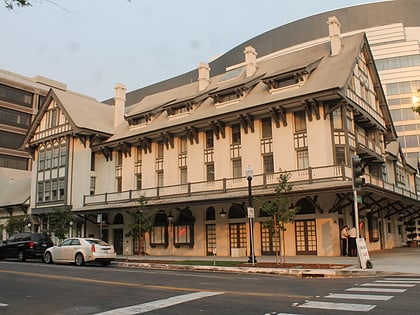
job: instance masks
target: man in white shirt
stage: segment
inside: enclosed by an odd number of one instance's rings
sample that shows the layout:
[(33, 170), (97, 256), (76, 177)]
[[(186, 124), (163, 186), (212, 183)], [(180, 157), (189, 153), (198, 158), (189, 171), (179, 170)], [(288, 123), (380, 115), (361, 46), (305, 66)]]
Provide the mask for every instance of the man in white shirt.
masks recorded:
[(343, 256), (347, 256), (348, 242), (348, 227), (346, 224), (341, 231), (341, 238), (342, 254)]
[(356, 229), (353, 225), (353, 227), (349, 229), (349, 234), (348, 232), (349, 238), (349, 256), (354, 257), (358, 256), (357, 255), (357, 247), (356, 243), (357, 233)]

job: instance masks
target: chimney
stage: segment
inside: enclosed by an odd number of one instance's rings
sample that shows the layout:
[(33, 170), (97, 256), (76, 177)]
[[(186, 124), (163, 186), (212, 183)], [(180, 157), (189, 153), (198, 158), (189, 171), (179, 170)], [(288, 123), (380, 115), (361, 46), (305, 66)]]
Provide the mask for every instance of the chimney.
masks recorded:
[(117, 83), (115, 87), (115, 91), (114, 104), (115, 102), (114, 111), (114, 127), (115, 127), (124, 121), (125, 108), (126, 94), (126, 88), (124, 84), (118, 83)]
[(199, 91), (203, 91), (204, 90), (209, 86), (210, 82), (210, 68), (208, 64), (204, 62), (200, 62), (198, 68), (198, 75)]
[(341, 25), (338, 19), (334, 16), (333, 17), (329, 17), (327, 23), (329, 26), (329, 34), (331, 49), (331, 56), (334, 56), (339, 54), (341, 50), (341, 31), (340, 29)]
[(257, 54), (255, 48), (254, 48), (251, 46), (247, 46), (244, 51), (245, 56), (246, 72), (246, 77), (250, 77), (251, 76), (256, 72), (257, 68), (256, 58)]

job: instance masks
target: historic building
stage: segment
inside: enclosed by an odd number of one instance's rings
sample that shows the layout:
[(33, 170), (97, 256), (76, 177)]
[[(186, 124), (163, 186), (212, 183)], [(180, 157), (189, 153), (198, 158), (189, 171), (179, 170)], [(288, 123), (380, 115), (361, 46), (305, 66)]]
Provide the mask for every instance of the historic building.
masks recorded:
[[(333, 16), (321, 22), (328, 31), (329, 40), (259, 55), (259, 44), (242, 46), (242, 59), (226, 66), (223, 72), (214, 73), (208, 64), (200, 63), (194, 80), (168, 88), (152, 91), (127, 104), (128, 95), (123, 84), (116, 84), (113, 106), (106, 105), (86, 96), (54, 88), (50, 90), (25, 139), (25, 147), (34, 157), (31, 198), (31, 214), (40, 218), (38, 229), (47, 229), (50, 223), (44, 215), (56, 209), (70, 208), (77, 219), (69, 228), (70, 234), (99, 236), (114, 244), (119, 254), (131, 254), (139, 251), (138, 241), (130, 235), (131, 213), (139, 210), (140, 199), (144, 197), (147, 203), (142, 210), (153, 215), (153, 227), (147, 235), (143, 251), (152, 255), (212, 255), (215, 248), (219, 256), (246, 256), (250, 254), (251, 226), (257, 256), (274, 254), (274, 235), (263, 225), (264, 215), (260, 208), (261, 201), (273, 199), (280, 172), (289, 172), (293, 189), (289, 196), (299, 210), (293, 223), (288, 224), (284, 240), (287, 255), (308, 254), (326, 256), (340, 254), (339, 231), (344, 224), (354, 225), (354, 197), (352, 187), (351, 157), (358, 154), (364, 163), (366, 184), (360, 192), (358, 226), (370, 249), (391, 248), (405, 243), (403, 220), (418, 215), (420, 202), (417, 193), (417, 169), (407, 162), (398, 143), (397, 136), (368, 41), (364, 32), (342, 35), (340, 21)], [(249, 220), (246, 214), (250, 199), (253, 203), (255, 221)]]

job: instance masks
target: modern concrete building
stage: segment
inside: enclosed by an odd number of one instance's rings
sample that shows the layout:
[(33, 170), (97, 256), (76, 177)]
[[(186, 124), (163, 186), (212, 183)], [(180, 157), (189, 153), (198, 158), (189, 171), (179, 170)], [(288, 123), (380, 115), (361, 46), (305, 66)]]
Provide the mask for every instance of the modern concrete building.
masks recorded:
[[(267, 216), (261, 208), (262, 201), (274, 200), (279, 174), (289, 174), (293, 190), (287, 194), (292, 206), (299, 209), (293, 223), (289, 223), (283, 239), (286, 255), (305, 254), (327, 256), (340, 254), (339, 231), (344, 224), (358, 226), (370, 249), (390, 248), (405, 244), (403, 220), (419, 216), (420, 199), (417, 193), (417, 169), (409, 164), (402, 152), (367, 38), (363, 31), (344, 35), (339, 19), (331, 15), (319, 23), (327, 32), (327, 38), (285, 49), (267, 51), (265, 42), (243, 45), (240, 59), (228, 64), (225, 57), (223, 71), (214, 72), (211, 65), (200, 63), (193, 80), (182, 81), (185, 75), (163, 83), (127, 94), (123, 84), (116, 84), (112, 107), (85, 96), (57, 89), (50, 90), (24, 141), (26, 149), (33, 153), (34, 159), (31, 189), (31, 212), (42, 220), (39, 229), (48, 229), (52, 223), (47, 215), (57, 209), (70, 209), (80, 220), (69, 226), (69, 234), (92, 235), (103, 238), (113, 243), (119, 254), (145, 253), (155, 255), (212, 255), (215, 249), (220, 256), (250, 256), (252, 235), (256, 255), (273, 255), (276, 250), (276, 235), (263, 224)], [(366, 184), (359, 193), (361, 199), (357, 203), (352, 186), (351, 160), (354, 155), (361, 157), (365, 168)], [(152, 227), (141, 246), (130, 230), (139, 211), (152, 214)], [(250, 221), (247, 211), (252, 202), (255, 218)], [(141, 208), (141, 198), (147, 201)]]
[[(21, 216), (25, 218), (29, 217), (30, 182), (32, 162), (30, 153), (19, 149), (32, 121), (34, 115), (38, 110), (45, 96), (51, 87), (62, 89), (67, 89), (64, 84), (39, 76), (30, 78), (0, 69), (0, 241), (6, 236), (4, 225), (10, 216)], [(33, 223), (29, 218), (26, 223)]]

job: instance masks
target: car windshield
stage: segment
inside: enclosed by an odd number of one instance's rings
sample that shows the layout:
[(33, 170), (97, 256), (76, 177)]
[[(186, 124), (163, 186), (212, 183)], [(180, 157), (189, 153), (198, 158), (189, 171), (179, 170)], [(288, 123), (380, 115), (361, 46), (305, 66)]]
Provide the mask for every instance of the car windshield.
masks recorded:
[(104, 246), (109, 246), (109, 244), (102, 240), (98, 239), (87, 239), (86, 241), (90, 244), (92, 244)]

